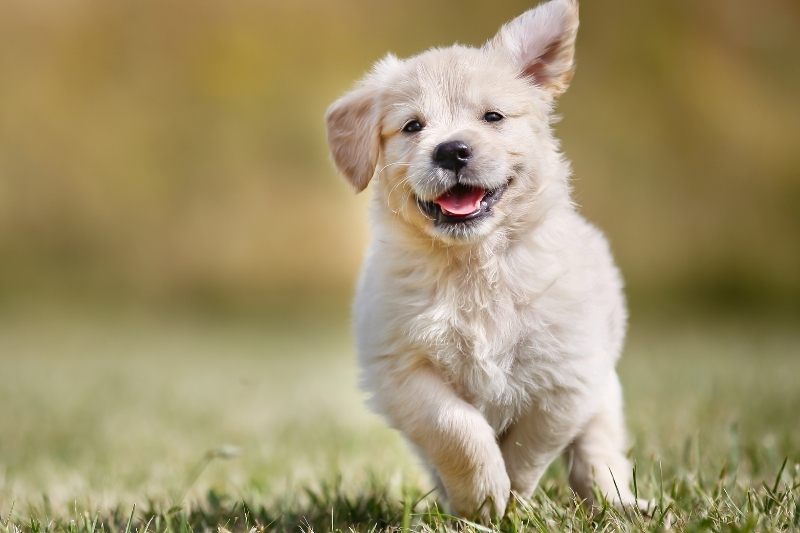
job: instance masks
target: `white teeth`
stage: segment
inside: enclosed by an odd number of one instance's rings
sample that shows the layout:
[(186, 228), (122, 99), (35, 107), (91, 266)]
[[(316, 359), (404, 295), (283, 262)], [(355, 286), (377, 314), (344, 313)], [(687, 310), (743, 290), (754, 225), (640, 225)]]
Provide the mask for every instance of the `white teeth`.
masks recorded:
[(487, 208), (488, 206), (488, 204), (484, 199), (480, 204), (483, 209)]

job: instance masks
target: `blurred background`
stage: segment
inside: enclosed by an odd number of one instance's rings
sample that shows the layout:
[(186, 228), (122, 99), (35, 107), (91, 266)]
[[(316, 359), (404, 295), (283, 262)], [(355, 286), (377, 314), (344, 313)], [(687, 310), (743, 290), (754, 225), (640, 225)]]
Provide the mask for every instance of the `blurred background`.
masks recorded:
[[(63, 443), (64, 472), (74, 472), (88, 439), (113, 445), (128, 430), (147, 436), (153, 408), (173, 412), (163, 427), (187, 424), (184, 408), (210, 393), (227, 428), (256, 442), (265, 426), (247, 426), (277, 401), (257, 386), (278, 372), (275, 365), (302, 350), (311, 361), (329, 357), (344, 369), (342, 381), (329, 383), (303, 362), (282, 398), (332, 397), (344, 392), (359, 409), (348, 329), (349, 302), (368, 233), (365, 193), (356, 197), (328, 160), (323, 119), (325, 108), (387, 51), (403, 56), (455, 41), (478, 45), (534, 2), (441, 1), (177, 1), (7, 0), (0, 3), (0, 311), (1, 432), (8, 437), (0, 446), (0, 490), (14, 491), (14, 478), (44, 491), (53, 458), (40, 478), (24, 477), (38, 468), (37, 442)], [(575, 172), (575, 193), (584, 213), (607, 232), (627, 282), (632, 309), (633, 350), (661, 342), (672, 334), (670, 319), (709, 332), (722, 318), (744, 324), (736, 341), (702, 341), (742, 351), (739, 361), (751, 361), (766, 346), (778, 346), (784, 363), (797, 354), (797, 340), (772, 342), (798, 330), (800, 313), (800, 4), (794, 0), (647, 2), (614, 0), (582, 2), (576, 78), (558, 107), (563, 119), (556, 127)], [(236, 398), (240, 410), (254, 387), (269, 397), (234, 421), (221, 398)], [(125, 404), (142, 407), (110, 422), (121, 387)], [(166, 397), (136, 391), (151, 384), (174, 385)], [(297, 348), (274, 340), (294, 335), (317, 343)], [(789, 384), (774, 405), (788, 406), (797, 399)], [(142, 368), (180, 361), (155, 377)], [(762, 323), (783, 324), (781, 334), (759, 330)], [(41, 400), (37, 379), (58, 401)], [(173, 439), (192, 442), (190, 426)], [(138, 316), (122, 328), (114, 316)], [(200, 352), (208, 365), (192, 369)], [(633, 420), (647, 420), (647, 412), (633, 412)], [(42, 419), (54, 433), (39, 434)], [(800, 443), (795, 431), (785, 448)]]
[[(364, 199), (354, 197), (328, 161), (323, 124), (324, 109), (388, 50), (403, 56), (455, 41), (479, 45), (503, 23), (532, 4), (515, 0), (496, 5), (473, 1), (453, 2), (178, 2), (12, 1), (0, 4), (0, 73), (0, 300), (6, 307), (36, 298), (258, 310), (301, 300), (316, 303), (348, 300), (366, 238)], [(642, 311), (670, 300), (730, 310), (796, 309), (800, 303), (800, 53), (800, 4), (791, 0), (740, 2), (684, 0), (653, 5), (619, 0), (583, 4), (577, 75), (559, 110), (564, 118), (557, 128), (575, 171), (576, 196), (586, 214), (608, 232), (627, 280), (631, 298)]]

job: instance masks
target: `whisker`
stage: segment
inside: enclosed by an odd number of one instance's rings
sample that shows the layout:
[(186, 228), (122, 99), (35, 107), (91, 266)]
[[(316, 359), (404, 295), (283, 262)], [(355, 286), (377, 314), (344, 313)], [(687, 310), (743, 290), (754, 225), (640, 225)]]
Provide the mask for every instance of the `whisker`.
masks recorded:
[(411, 163), (405, 162), (393, 162), (395, 163), (390, 163), (385, 165), (379, 170), (378, 171), (378, 175), (379, 177), (382, 173), (384, 171), (389, 167), (398, 165), (401, 166), (411, 166)]
[[(391, 197), (395, 190), (402, 185), (408, 183), (410, 178), (407, 176), (402, 179), (392, 188), (387, 196), (387, 209), (391, 209)], [(396, 210), (391, 210), (395, 215), (399, 212)], [(402, 199), (406, 201), (406, 198)]]

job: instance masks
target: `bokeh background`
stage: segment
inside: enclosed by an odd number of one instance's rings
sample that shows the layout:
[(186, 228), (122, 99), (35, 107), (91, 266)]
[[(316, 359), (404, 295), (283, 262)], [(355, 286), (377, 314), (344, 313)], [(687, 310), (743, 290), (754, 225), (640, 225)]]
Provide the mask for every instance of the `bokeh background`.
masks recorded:
[[(480, 45), (503, 22), (531, 6), (529, 2), (314, 2), (99, 2), (6, 1), (0, 7), (2, 119), (0, 123), (0, 296), (6, 305), (36, 296), (256, 308), (269, 307), (284, 299), (347, 297), (361, 257), (366, 233), (364, 205), (338, 180), (327, 156), (322, 118), (327, 105), (388, 50), (404, 56), (453, 41)], [(793, 305), (800, 301), (800, 78), (800, 5), (790, 0), (756, 2), (680, 1), (651, 5), (617, 0), (583, 3), (576, 81), (561, 103), (558, 131), (575, 169), (576, 195), (586, 214), (607, 231), (626, 276), (632, 298), (646, 307), (666, 298), (727, 307)]]
[[(406, 56), (433, 45), (482, 43), (504, 22), (530, 7), (532, 2), (441, 1), (177, 1), (7, 0), (0, 3), (0, 177), (0, 399), (0, 493), (25, 497), (65, 486), (64, 495), (99, 485), (113, 501), (120, 483), (106, 469), (87, 476), (82, 468), (101, 456), (116, 466), (127, 449), (121, 435), (138, 434), (165, 463), (168, 446), (152, 439), (158, 428), (173, 428), (172, 439), (196, 455), (228, 439), (261, 451), (250, 465), (276, 455), (255, 445), (271, 434), (271, 415), (305, 397), (308, 413), (326, 412), (321, 405), (342, 394), (360, 410), (348, 330), (349, 301), (368, 233), (365, 204), (369, 191), (357, 197), (335, 172), (327, 154), (323, 118), (326, 107), (388, 50)], [(583, 1), (576, 78), (560, 104), (557, 130), (575, 172), (575, 195), (585, 214), (607, 232), (627, 282), (632, 311), (633, 350), (662, 344), (678, 329), (692, 332), (675, 347), (674, 380), (690, 380), (706, 346), (719, 357), (706, 365), (696, 402), (741, 381), (713, 377), (732, 363), (757, 370), (762, 351), (781, 353), (771, 366), (779, 376), (795, 368), (800, 297), (800, 4), (794, 0), (641, 2), (637, 0)], [(768, 405), (779, 428), (797, 396), (788, 380)], [(114, 470), (134, 494), (151, 479), (134, 460), (129, 470)], [(297, 417), (286, 416), (281, 435), (298, 435)], [(800, 440), (794, 430), (778, 449), (792, 453)], [(352, 415), (372, 428), (380, 424), (365, 414)], [(632, 417), (642, 423), (651, 414), (633, 410)], [(771, 386), (758, 381), (756, 396)]]

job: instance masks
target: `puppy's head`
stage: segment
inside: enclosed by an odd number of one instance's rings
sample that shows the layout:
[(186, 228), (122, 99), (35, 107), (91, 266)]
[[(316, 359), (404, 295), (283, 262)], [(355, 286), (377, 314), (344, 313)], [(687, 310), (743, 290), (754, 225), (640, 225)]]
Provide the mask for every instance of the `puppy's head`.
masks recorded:
[(567, 88), (574, 69), (574, 45), (578, 24), (578, 0), (552, 0), (529, 11), (502, 27), (497, 35), (480, 48), (457, 46), (430, 50), (402, 61), (390, 55), (378, 62), (359, 84), (330, 107), (327, 114), (328, 138), (335, 165), (360, 192), (374, 179), (379, 189), (380, 209), (430, 236), (452, 243), (473, 242), (501, 229), (517, 228), (546, 208), (555, 196), (543, 193), (548, 190), (566, 190), (566, 172), (549, 124), (554, 99)]

